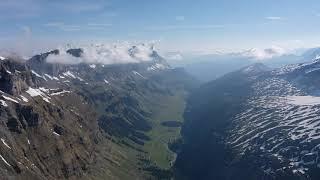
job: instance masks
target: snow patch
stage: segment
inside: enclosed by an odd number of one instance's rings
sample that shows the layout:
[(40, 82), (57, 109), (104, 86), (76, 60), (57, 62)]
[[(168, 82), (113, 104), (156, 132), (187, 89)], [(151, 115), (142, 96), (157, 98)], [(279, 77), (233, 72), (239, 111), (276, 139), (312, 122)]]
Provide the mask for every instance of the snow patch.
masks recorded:
[(295, 105), (309, 106), (318, 105), (320, 104), (320, 97), (312, 96), (288, 96), (286, 97), (287, 103)]
[(134, 74), (139, 76), (143, 78), (146, 78), (140, 74), (140, 73), (136, 71), (132, 71), (133, 73)]
[(11, 167), (11, 166), (1, 154), (0, 157), (5, 164)]
[(66, 72), (64, 72), (63, 75), (69, 77), (74, 78), (75, 80), (76, 76), (69, 71)]
[(49, 97), (43, 93), (40, 89), (45, 90), (47, 89), (43, 88), (35, 89), (30, 87), (29, 88), (26, 92), (32, 97), (41, 96), (43, 100), (49, 103), (50, 103), (49, 99), (51, 98)]
[(84, 81), (82, 78), (78, 77), (77, 78), (78, 80), (83, 81)]
[(5, 141), (5, 139), (1, 138), (2, 143), (8, 148), (11, 149), (11, 148)]
[(155, 64), (147, 68), (148, 71), (162, 70), (167, 68), (165, 65), (158, 63)]
[(82, 78), (78, 77), (71, 72), (69, 71), (65, 72), (62, 74), (67, 77), (74, 78), (72, 79), (77, 79), (81, 81), (84, 81)]
[(10, 101), (17, 103), (20, 103), (18, 101), (12, 98), (2, 95), (3, 98)]
[(58, 133), (54, 131), (53, 134), (57, 136), (60, 136), (60, 134), (58, 134)]
[(43, 77), (41, 76), (33, 70), (31, 70), (32, 74), (33, 74), (38, 77), (41, 78)]
[(60, 94), (70, 93), (71, 91), (62, 90), (62, 91), (50, 94), (52, 95), (50, 96), (62, 95)]
[(46, 81), (48, 80), (43, 76), (39, 75), (38, 73), (33, 70), (31, 70), (31, 73), (35, 75), (37, 77), (44, 79)]
[(312, 72), (320, 70), (319, 66), (318, 68), (312, 68), (305, 71), (306, 74), (307, 72), (307, 74)]
[(28, 102), (29, 100), (25, 97), (22, 95), (20, 95), (20, 96), (24, 102)]
[(110, 84), (109, 81), (108, 82), (105, 78), (104, 81), (106, 84)]
[(53, 77), (47, 74), (43, 74), (51, 80), (53, 80)]
[(26, 92), (31, 96), (33, 97), (42, 95), (42, 92), (38, 89), (34, 89), (30, 87), (29, 88)]
[(0, 100), (0, 104), (5, 107), (7, 107), (8, 106), (6, 102), (4, 100)]
[(91, 68), (94, 69), (96, 68), (96, 65), (94, 64), (92, 64), (88, 66)]
[(43, 92), (49, 93), (50, 91), (51, 90), (43, 87), (39, 87), (39, 91), (40, 90)]

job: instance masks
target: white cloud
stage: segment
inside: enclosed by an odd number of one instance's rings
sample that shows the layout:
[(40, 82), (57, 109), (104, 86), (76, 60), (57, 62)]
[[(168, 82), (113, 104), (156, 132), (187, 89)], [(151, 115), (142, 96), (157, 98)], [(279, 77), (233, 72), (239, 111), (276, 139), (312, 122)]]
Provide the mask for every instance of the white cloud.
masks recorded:
[(64, 25), (64, 23), (62, 22), (51, 22), (44, 24), (44, 26), (51, 27), (60, 27)]
[(269, 17), (265, 17), (265, 19), (270, 20), (283, 20), (283, 18), (278, 16), (267, 16)]
[(88, 26), (101, 27), (108, 27), (112, 26), (112, 24), (106, 23), (88, 23)]
[[(80, 47), (83, 51), (82, 57), (78, 58), (74, 57), (65, 52), (70, 47), (66, 48), (67, 47), (59, 48), (60, 52), (59, 55), (48, 55), (47, 62), (51, 63), (74, 64), (82, 63), (93, 64), (113, 64), (136, 63), (148, 61), (152, 60), (151, 55), (153, 51), (153, 46), (149, 45), (141, 44), (133, 46), (128, 43), (119, 43), (115, 44), (104, 44), (85, 46)], [(74, 48), (80, 48), (75, 46)]]
[(67, 1), (52, 1), (48, 2), (49, 6), (50, 7), (54, 9), (61, 10), (71, 13), (82, 13), (100, 11), (104, 9), (104, 8), (108, 6), (108, 5), (106, 2), (106, 1), (93, 0), (89, 2), (90, 1), (71, 0)]
[(287, 53), (286, 50), (280, 47), (276, 46), (272, 46), (271, 48), (261, 49), (255, 48), (242, 52), (241, 55), (244, 56), (255, 59), (260, 60), (270, 59), (274, 57), (278, 57), (283, 55)]
[(47, 58), (47, 62), (50, 63), (69, 64), (77, 64), (82, 62), (82, 59), (81, 58), (77, 58), (69, 54), (64, 51), (60, 50), (60, 51), (59, 55), (49, 55)]
[(80, 25), (66, 24), (62, 22), (52, 22), (44, 24), (44, 26), (58, 29), (64, 31), (72, 31), (89, 30), (101, 30), (109, 28), (113, 25), (112, 24), (104, 23), (89, 23), (85, 25)]
[(85, 28), (85, 29), (92, 30), (103, 30), (108, 29), (112, 27), (112, 24), (104, 23), (88, 23), (86, 27)]
[(64, 31), (78, 31), (82, 30), (81, 26), (77, 25), (65, 25), (60, 28), (60, 29)]
[(49, 22), (51, 23), (43, 24), (45, 25), (43, 26), (56, 28), (63, 31), (79, 31), (81, 30), (81, 26), (79, 25), (71, 25), (65, 24), (62, 22)]
[(226, 27), (223, 25), (170, 25), (168, 26), (156, 26), (145, 28), (148, 30), (155, 31), (159, 31), (176, 30), (193, 30), (210, 29), (217, 29)]

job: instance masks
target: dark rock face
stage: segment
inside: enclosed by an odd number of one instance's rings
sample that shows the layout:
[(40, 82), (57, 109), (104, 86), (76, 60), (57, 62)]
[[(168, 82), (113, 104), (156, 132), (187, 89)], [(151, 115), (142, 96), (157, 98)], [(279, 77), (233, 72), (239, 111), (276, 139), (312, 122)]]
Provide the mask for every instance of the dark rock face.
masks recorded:
[(64, 133), (64, 130), (61, 126), (55, 125), (53, 131), (58, 134), (61, 135), (65, 134)]
[(6, 60), (0, 62), (0, 90), (9, 94), (14, 95), (20, 95), (23, 91), (27, 90), (28, 87), (34, 85), (31, 73), (25, 65), (25, 64), (20, 62), (16, 62), (12, 60)]
[(75, 57), (81, 57), (83, 53), (83, 50), (80, 48), (76, 49), (70, 49), (66, 51), (68, 53), (74, 56)]
[(22, 133), (22, 125), (18, 119), (11, 117), (12, 118), (8, 118), (8, 120), (6, 124), (10, 131), (16, 132), (18, 133)]
[(20, 122), (22, 122), (25, 128), (26, 127), (35, 127), (39, 125), (39, 116), (35, 111), (34, 113), (33, 107), (29, 106), (24, 106), (20, 107), (16, 110), (20, 113), (18, 113)]

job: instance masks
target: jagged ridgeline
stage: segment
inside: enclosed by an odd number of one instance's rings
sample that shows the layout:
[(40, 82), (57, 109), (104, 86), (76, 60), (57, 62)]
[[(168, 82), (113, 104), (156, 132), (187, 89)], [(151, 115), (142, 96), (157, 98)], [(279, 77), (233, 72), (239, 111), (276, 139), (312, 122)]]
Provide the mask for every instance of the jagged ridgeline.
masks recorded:
[[(196, 81), (181, 69), (175, 69), (170, 67), (163, 58), (159, 56), (155, 50), (151, 49), (147, 60), (141, 53), (140, 47), (132, 47), (126, 52), (131, 61), (118, 63), (104, 63), (103, 57), (91, 62), (85, 49), (77, 48), (63, 50), (55, 50), (35, 56), (26, 61), (22, 61), (16, 58), (1, 58), (0, 63), (0, 159), (0, 179), (144, 179), (149, 179), (168, 176), (168, 172), (160, 169), (172, 160), (161, 157), (170, 155), (169, 150), (163, 149), (167, 154), (153, 156), (152, 143), (157, 135), (155, 129), (160, 128), (158, 120), (155, 116), (159, 113), (159, 109), (170, 109), (169, 104), (179, 102), (182, 109), (185, 95), (196, 85)], [(64, 63), (63, 58), (70, 58), (75, 63)], [(167, 128), (179, 135), (179, 128)], [(159, 141), (163, 147), (167, 146), (166, 142)], [(56, 62), (54, 58), (58, 58)]]

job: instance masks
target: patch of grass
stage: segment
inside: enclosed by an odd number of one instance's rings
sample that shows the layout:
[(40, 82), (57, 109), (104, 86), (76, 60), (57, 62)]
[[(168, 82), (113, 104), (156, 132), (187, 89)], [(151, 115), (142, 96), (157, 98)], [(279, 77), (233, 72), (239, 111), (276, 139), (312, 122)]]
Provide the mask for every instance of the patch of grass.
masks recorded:
[[(167, 175), (167, 170), (171, 168), (171, 164), (175, 159), (176, 154), (168, 149), (168, 144), (180, 136), (180, 127), (167, 127), (162, 125), (163, 122), (174, 121), (183, 122), (183, 114), (185, 106), (185, 99), (184, 94), (180, 92), (174, 95), (148, 95), (148, 100), (143, 99), (144, 104), (151, 112), (151, 116), (149, 119), (152, 129), (146, 133), (147, 132), (141, 132), (148, 136), (151, 140), (145, 141), (145, 145), (140, 145), (127, 138), (111, 137), (115, 142), (108, 142), (111, 144), (102, 146), (106, 148), (109, 147), (110, 149), (101, 150), (109, 160), (104, 164), (99, 162), (101, 169), (100, 176), (94, 179), (100, 180), (104, 178), (109, 179), (119, 179), (128, 180), (135, 176), (138, 179), (153, 179), (155, 175), (159, 178), (158, 175)], [(154, 167), (153, 171), (146, 171), (149, 169)], [(95, 174), (99, 174), (96, 171)]]
[(180, 127), (164, 127), (161, 123), (168, 121), (174, 121), (183, 122), (183, 114), (185, 106), (185, 100), (183, 96), (179, 94), (172, 96), (166, 96), (159, 98), (157, 102), (153, 105), (153, 114), (151, 120), (152, 126), (152, 130), (146, 134), (152, 139), (149, 141), (147, 141), (143, 148), (150, 155), (150, 159), (154, 164), (160, 168), (165, 169), (169, 169), (171, 166), (171, 162), (175, 161), (175, 153), (169, 150), (168, 143), (171, 142), (180, 136)]

